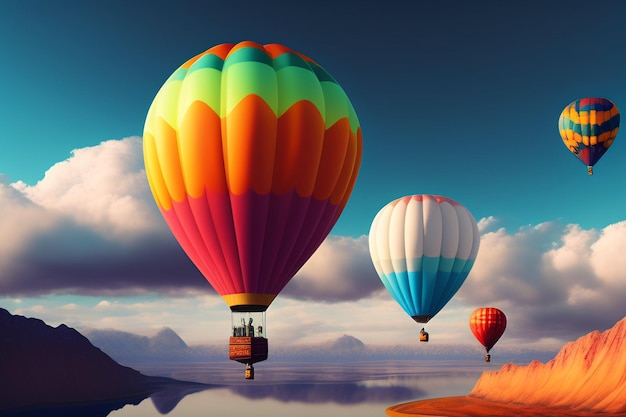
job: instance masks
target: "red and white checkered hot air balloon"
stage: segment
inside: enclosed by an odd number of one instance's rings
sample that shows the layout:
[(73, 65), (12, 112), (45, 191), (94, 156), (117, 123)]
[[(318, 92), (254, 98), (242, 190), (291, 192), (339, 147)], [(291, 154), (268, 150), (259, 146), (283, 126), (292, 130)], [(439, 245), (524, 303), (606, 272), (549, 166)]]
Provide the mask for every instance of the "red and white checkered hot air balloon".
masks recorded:
[(490, 360), (489, 350), (493, 347), (503, 334), (506, 328), (507, 322), (506, 315), (499, 309), (492, 307), (483, 307), (475, 310), (470, 316), (469, 325), (472, 332), (476, 338), (486, 349), (485, 361), (489, 362)]

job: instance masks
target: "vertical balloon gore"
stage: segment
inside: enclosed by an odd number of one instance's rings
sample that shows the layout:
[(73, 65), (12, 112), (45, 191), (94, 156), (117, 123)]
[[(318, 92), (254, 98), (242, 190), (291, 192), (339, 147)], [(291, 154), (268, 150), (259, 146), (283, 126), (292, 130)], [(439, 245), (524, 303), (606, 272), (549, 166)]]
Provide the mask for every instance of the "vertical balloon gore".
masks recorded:
[(563, 141), (568, 150), (587, 166), (588, 174), (593, 175), (593, 167), (614, 142), (618, 132), (620, 121), (620, 114), (616, 105), (609, 100), (601, 98), (584, 98), (570, 103), (561, 113), (558, 124), (560, 134)]

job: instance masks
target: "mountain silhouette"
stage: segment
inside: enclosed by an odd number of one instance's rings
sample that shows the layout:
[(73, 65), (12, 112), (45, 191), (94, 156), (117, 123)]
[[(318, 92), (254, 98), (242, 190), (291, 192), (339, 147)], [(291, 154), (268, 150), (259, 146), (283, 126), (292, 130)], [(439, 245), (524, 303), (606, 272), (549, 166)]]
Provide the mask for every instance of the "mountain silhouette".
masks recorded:
[(225, 346), (188, 346), (176, 332), (168, 327), (164, 327), (155, 335), (151, 337), (141, 336), (127, 332), (110, 329), (94, 329), (83, 332), (94, 346), (96, 346), (120, 363), (131, 364), (150, 362), (224, 359), (226, 350)]
[(345, 350), (360, 351), (365, 349), (365, 344), (361, 341), (353, 336), (347, 335), (343, 335), (331, 343), (330, 348), (340, 350)]
[[(477, 343), (448, 345), (419, 343), (416, 334), (414, 342), (403, 345), (367, 345), (354, 336), (345, 334), (337, 338), (322, 342), (296, 345), (287, 345), (273, 344), (270, 338), (270, 355), (272, 359), (285, 361), (316, 360), (329, 361), (398, 359), (402, 360), (437, 359), (483, 359), (485, 349)], [(171, 328), (165, 327), (152, 337), (148, 337), (111, 329), (100, 330), (96, 328), (82, 332), (92, 343), (120, 363), (133, 366), (142, 364), (166, 361), (170, 362), (187, 361), (220, 361), (227, 360), (227, 337), (222, 345), (187, 345), (179, 335)], [(548, 360), (553, 357), (558, 349), (542, 350), (522, 349), (516, 346), (498, 346), (493, 357), (503, 363), (507, 361), (526, 362), (536, 359)]]
[(176, 350), (189, 348), (183, 339), (169, 327), (163, 327), (154, 337), (150, 338), (150, 345), (154, 347), (158, 347), (160, 349), (172, 349)]
[(123, 399), (136, 400), (173, 385), (191, 384), (167, 378), (146, 376), (137, 371), (119, 364), (106, 354), (91, 344), (88, 339), (75, 330), (62, 324), (55, 328), (48, 325), (41, 320), (11, 314), (6, 310), (0, 308), (0, 379), (1, 383), (0, 396), (0, 410), (43, 407), (72, 403), (79, 403), (83, 404)]

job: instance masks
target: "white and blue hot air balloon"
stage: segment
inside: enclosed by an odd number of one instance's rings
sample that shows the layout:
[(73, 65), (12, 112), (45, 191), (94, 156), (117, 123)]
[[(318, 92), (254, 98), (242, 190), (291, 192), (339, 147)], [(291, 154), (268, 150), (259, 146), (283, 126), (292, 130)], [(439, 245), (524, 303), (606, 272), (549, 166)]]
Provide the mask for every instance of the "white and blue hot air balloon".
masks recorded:
[[(389, 203), (378, 212), (371, 225), (369, 236), (369, 248), (372, 261), (381, 280), (388, 291), (409, 316), (419, 323), (426, 323), (438, 313), (459, 290), (471, 270), (478, 252), (480, 241), (479, 231), (474, 217), (464, 206), (453, 200), (445, 197), (425, 194), (402, 197)], [(428, 334), (422, 329), (420, 333), (420, 341), (428, 341)]]

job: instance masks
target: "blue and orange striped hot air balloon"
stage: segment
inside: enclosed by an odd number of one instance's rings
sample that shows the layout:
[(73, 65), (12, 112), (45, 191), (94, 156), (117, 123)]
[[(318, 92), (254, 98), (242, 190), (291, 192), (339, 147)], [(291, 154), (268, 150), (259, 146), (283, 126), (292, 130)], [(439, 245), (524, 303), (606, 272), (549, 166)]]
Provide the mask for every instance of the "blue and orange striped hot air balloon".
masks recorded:
[[(480, 243), (480, 236), (475, 219), (466, 208), (454, 200), (441, 196), (423, 194), (402, 197), (391, 202), (379, 210), (372, 223), (369, 235), (369, 248), (372, 261), (381, 280), (390, 294), (408, 315), (419, 323), (426, 323), (444, 307), (460, 288), (471, 270), (476, 258)], [(422, 338), (425, 332), (421, 332), (420, 341), (428, 341), (428, 337)]]
[[(190, 59), (172, 74), (158, 92), (148, 112), (144, 132), (144, 157), (146, 172), (154, 198), (166, 222), (186, 253), (234, 314), (241, 313), (246, 317), (233, 316), (233, 337), (251, 337), (265, 346), (265, 351), (254, 357), (254, 347), (245, 340), (231, 339), (231, 358), (247, 364), (268, 358), (264, 318), (265, 311), (283, 288), (321, 244), (338, 219), (352, 192), (360, 166), (362, 150), (362, 133), (355, 111), (345, 92), (329, 73), (311, 59), (282, 45), (246, 41), (236, 44), (220, 44)], [(262, 312), (263, 325), (256, 328), (247, 315)]]
[(570, 103), (561, 113), (558, 124), (560, 134), (566, 148), (587, 166), (589, 175), (593, 175), (593, 167), (614, 142), (618, 132), (620, 121), (620, 114), (615, 104), (609, 100), (602, 98), (583, 98)]

